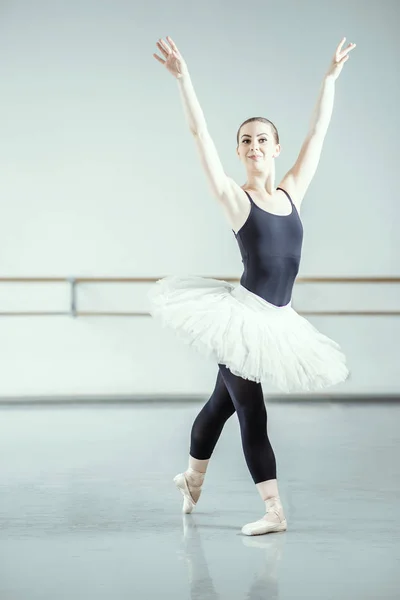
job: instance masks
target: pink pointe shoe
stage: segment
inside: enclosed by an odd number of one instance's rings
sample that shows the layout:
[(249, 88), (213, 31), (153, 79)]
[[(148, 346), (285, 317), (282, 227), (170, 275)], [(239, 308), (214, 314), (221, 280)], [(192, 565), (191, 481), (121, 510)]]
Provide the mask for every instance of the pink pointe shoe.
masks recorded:
[[(192, 481), (188, 480), (190, 477), (190, 469), (188, 469), (188, 472), (179, 474), (175, 476), (173, 480), (175, 484), (182, 494), (183, 496), (183, 503), (182, 512), (186, 514), (190, 514), (193, 510), (196, 505), (201, 493), (201, 488), (204, 477), (204, 473), (200, 475), (201, 483), (192, 483)], [(194, 472), (199, 478), (199, 472)]]
[(282, 505), (279, 498), (271, 498), (265, 501), (267, 512), (265, 516), (261, 519), (243, 526), (241, 530), (243, 534), (248, 536), (261, 535), (274, 532), (281, 532), (287, 530), (287, 522), (283, 512)]

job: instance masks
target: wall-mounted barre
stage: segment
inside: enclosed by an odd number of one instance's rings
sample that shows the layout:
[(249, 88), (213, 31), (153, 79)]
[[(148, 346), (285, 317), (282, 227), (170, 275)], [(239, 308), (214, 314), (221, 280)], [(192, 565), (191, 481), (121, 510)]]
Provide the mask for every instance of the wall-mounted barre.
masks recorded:
[[(84, 316), (109, 317), (113, 316), (126, 317), (147, 317), (151, 315), (147, 312), (125, 312), (81, 311), (77, 310), (77, 286), (82, 283), (105, 283), (109, 284), (120, 283), (153, 283), (162, 278), (162, 277), (48, 277), (0, 277), (0, 284), (7, 283), (41, 283), (48, 284), (67, 283), (70, 287), (70, 311), (30, 311), (0, 312), (0, 316), (63, 316), (80, 317)], [(400, 284), (400, 277), (316, 277), (300, 277), (296, 279), (296, 284), (307, 283), (372, 284)], [(400, 316), (400, 311), (372, 311), (356, 310), (334, 311), (297, 311), (303, 315), (346, 316)], [(239, 282), (239, 277), (225, 277), (207, 275), (203, 277), (209, 277), (230, 282)]]

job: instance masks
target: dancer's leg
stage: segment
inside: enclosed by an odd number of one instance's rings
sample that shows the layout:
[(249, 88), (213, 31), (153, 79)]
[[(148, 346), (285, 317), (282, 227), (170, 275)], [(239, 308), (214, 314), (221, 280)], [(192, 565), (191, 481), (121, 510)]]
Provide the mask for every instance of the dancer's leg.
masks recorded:
[(249, 524), (243, 528), (242, 532), (248, 535), (267, 533), (271, 531), (281, 531), (286, 529), (286, 522), (280, 501), (276, 476), (276, 459), (267, 432), (267, 416), (261, 384), (236, 376), (224, 365), (219, 365), (220, 370), (239, 418), (244, 455), (251, 475), (261, 497), (265, 502), (267, 514), (262, 520)]
[[(236, 376), (224, 365), (218, 365), (237, 413), (240, 425), (243, 449), (248, 468), (255, 484), (267, 487), (267, 496), (263, 500), (276, 495), (276, 459), (267, 432), (267, 416), (261, 384)], [(269, 494), (266, 482), (271, 482)]]
[(210, 458), (226, 422), (235, 411), (235, 408), (220, 372), (218, 372), (215, 388), (209, 400), (203, 407), (194, 422), (191, 430), (189, 463), (188, 468), (185, 472), (176, 476), (175, 482), (184, 496), (183, 512), (190, 513), (199, 499), (204, 478)]
[(212, 454), (226, 421), (234, 414), (235, 408), (220, 371), (219, 370), (214, 390), (209, 400), (203, 407), (197, 416), (192, 426), (190, 444), (190, 456), (194, 462), (190, 466), (202, 470), (203, 462), (208, 461)]

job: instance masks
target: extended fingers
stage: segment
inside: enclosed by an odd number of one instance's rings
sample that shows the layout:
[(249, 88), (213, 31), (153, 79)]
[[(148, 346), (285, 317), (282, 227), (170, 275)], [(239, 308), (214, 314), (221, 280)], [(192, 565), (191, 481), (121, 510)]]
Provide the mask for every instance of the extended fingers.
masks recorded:
[(168, 57), (172, 52), (170, 48), (166, 42), (165, 43), (163, 39), (161, 39), (157, 42), (157, 46), (162, 53), (165, 57)]
[(357, 45), (354, 43), (349, 43), (347, 47), (340, 53), (342, 57), (343, 56), (346, 55)]
[(174, 52), (179, 53), (179, 51), (175, 43), (170, 36), (167, 36), (167, 39), (171, 47)]
[(349, 43), (347, 47), (343, 50), (342, 51), (342, 47), (346, 39), (344, 36), (339, 44), (337, 48), (335, 53), (335, 57), (337, 62), (341, 60), (344, 56), (348, 55), (348, 53), (356, 47), (356, 43)]
[(343, 45), (346, 39), (346, 37), (343, 37), (338, 45), (336, 49), (336, 54), (340, 53)]

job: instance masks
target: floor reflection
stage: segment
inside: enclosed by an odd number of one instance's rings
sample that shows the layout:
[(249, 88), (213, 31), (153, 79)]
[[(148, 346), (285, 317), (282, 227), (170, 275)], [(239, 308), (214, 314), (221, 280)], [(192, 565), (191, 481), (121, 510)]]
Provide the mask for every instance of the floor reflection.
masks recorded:
[[(280, 561), (282, 560), (285, 541), (287, 533), (283, 532), (259, 536), (248, 537), (244, 536), (238, 536), (244, 546), (252, 551), (261, 553), (261, 557), (254, 556), (255, 563), (259, 564), (256, 575), (252, 580), (248, 591), (242, 600), (256, 600), (265, 599), (272, 600), (279, 599), (278, 570)], [(222, 600), (222, 595), (216, 590), (202, 542), (201, 529), (196, 521), (196, 515), (182, 515), (183, 533), (182, 546), (187, 572), (190, 594), (190, 600)], [(231, 547), (229, 558), (232, 562), (232, 572), (234, 573), (236, 558), (232, 555), (235, 548)]]

